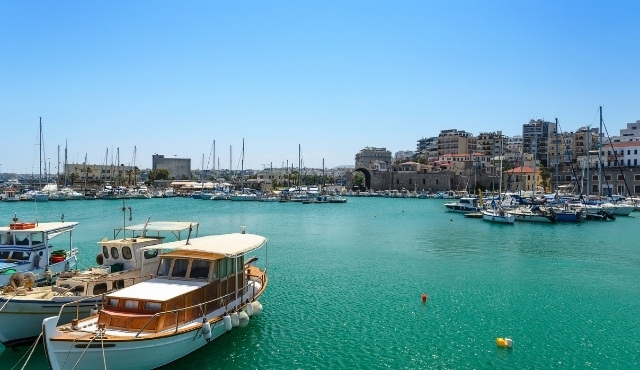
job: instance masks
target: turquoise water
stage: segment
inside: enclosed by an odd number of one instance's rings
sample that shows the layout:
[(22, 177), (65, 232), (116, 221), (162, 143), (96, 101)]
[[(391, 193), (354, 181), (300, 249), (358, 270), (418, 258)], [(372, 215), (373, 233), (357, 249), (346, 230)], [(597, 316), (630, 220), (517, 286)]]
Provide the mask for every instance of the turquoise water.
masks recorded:
[[(210, 201), (176, 198), (126, 201), (136, 225), (151, 216), (153, 220), (199, 221), (201, 235), (239, 231), (244, 224), (249, 232), (267, 236), (270, 285), (261, 300), (265, 311), (245, 328), (235, 330), (165, 368), (170, 369), (198, 368), (203, 369), (305, 369), (350, 368), (374, 369), (559, 368), (627, 369), (640, 368), (640, 260), (636, 233), (640, 224), (636, 217), (618, 217), (615, 221), (548, 225), (524, 223), (500, 225), (445, 212), (441, 199), (350, 198), (347, 204), (316, 204)], [(81, 265), (91, 266), (98, 252), (96, 242), (104, 237), (113, 237), (113, 228), (123, 224), (122, 202), (97, 200), (40, 203), (37, 208), (40, 221), (56, 221), (64, 211), (66, 221), (80, 221), (74, 235), (75, 245), (81, 249)], [(9, 223), (15, 212), (23, 221), (32, 220), (36, 211), (33, 203), (0, 203), (0, 220)], [(13, 368), (28, 349), (0, 349), (0, 369)], [(37, 347), (26, 369), (46, 368), (42, 346)], [(496, 337), (513, 337), (513, 349), (496, 347)], [(427, 304), (421, 303), (422, 292), (429, 294)]]

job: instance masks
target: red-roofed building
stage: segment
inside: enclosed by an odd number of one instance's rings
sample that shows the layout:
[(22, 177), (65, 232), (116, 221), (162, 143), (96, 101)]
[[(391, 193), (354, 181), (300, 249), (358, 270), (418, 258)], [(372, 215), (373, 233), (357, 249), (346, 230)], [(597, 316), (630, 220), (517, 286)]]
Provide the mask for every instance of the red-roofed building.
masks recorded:
[(502, 186), (503, 190), (518, 191), (516, 190), (529, 191), (533, 191), (537, 188), (534, 185), (534, 180), (539, 190), (542, 188), (542, 181), (539, 170), (531, 167), (523, 166), (521, 167), (517, 167), (503, 172), (503, 184)]

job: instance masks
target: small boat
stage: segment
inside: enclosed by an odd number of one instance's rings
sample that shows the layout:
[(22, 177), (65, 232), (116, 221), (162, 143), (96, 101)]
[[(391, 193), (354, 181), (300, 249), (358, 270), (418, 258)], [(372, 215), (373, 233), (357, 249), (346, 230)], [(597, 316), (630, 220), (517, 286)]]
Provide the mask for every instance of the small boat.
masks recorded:
[(72, 237), (69, 237), (69, 245), (67, 249), (51, 244), (54, 238), (67, 233), (71, 234), (77, 222), (44, 222), (38, 223), (20, 222), (16, 215), (8, 226), (0, 227), (0, 286), (10, 286), (16, 289), (23, 279), (22, 274), (28, 272), (33, 285), (41, 285), (49, 282), (48, 278), (56, 275), (64, 271), (69, 271), (75, 267), (77, 260), (77, 249), (72, 246)]
[(507, 211), (500, 207), (496, 208), (493, 208), (481, 211), (483, 220), (498, 223), (510, 224), (514, 224), (515, 220), (515, 216), (511, 213)]
[(345, 203), (347, 202), (347, 198), (342, 196), (336, 195), (331, 197), (330, 196), (329, 202), (332, 203)]
[(482, 218), (483, 216), (482, 212), (466, 212), (468, 213), (464, 213), (464, 217), (469, 218)]
[(244, 258), (248, 254), (267, 245), (267, 239), (262, 236), (245, 233), (244, 228), (241, 233), (207, 236), (162, 245), (172, 251), (162, 255), (156, 277), (106, 295), (101, 309), (98, 313), (87, 318), (75, 318), (70, 324), (59, 326), (59, 315), (43, 320), (44, 345), (50, 367), (55, 370), (66, 368), (83, 369), (94, 369), (97, 364), (105, 364), (114, 369), (151, 369), (170, 363), (206, 345), (224, 333), (249, 324), (249, 319), (262, 313), (262, 305), (257, 301), (268, 284), (267, 270), (255, 266), (257, 258)]
[(478, 198), (474, 197), (461, 197), (458, 201), (444, 204), (448, 211), (453, 212), (462, 213), (475, 212), (479, 212), (480, 208), (478, 205)]
[[(156, 272), (160, 260), (158, 250), (141, 251), (144, 247), (161, 244), (164, 238), (159, 233), (164, 232), (171, 232), (179, 238), (181, 231), (199, 227), (197, 222), (147, 222), (147, 223), (114, 230), (114, 235), (123, 234), (121, 238), (104, 239), (99, 242), (100, 253), (96, 257), (97, 266), (81, 271), (76, 270), (59, 273), (53, 284), (34, 288), (30, 281), (33, 276), (4, 289), (0, 295), (0, 342), (6, 347), (10, 347), (32, 343), (42, 331), (41, 323), (45, 318), (60, 314), (60, 323), (67, 323), (79, 316), (84, 317), (89, 316), (92, 309), (97, 309), (102, 302), (103, 294), (123, 288), (148, 279)], [(128, 231), (133, 234), (127, 236)]]
[(576, 209), (568, 206), (562, 207), (549, 207), (549, 209), (555, 211), (557, 218), (557, 222), (581, 222), (586, 219), (586, 212), (580, 209)]
[(534, 205), (530, 207), (519, 207), (515, 209), (510, 211), (514, 216), (516, 221), (534, 222), (551, 223), (555, 223), (557, 220), (557, 215), (553, 209), (548, 210), (537, 205)]

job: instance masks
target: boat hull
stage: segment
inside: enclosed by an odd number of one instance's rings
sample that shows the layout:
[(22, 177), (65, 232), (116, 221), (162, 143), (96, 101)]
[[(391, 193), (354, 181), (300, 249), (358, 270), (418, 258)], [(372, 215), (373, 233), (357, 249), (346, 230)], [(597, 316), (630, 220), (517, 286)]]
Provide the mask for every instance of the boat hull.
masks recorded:
[[(0, 312), (0, 342), (6, 347), (11, 347), (30, 344), (39, 336), (42, 331), (42, 321), (47, 318), (55, 315), (59, 315), (63, 305), (72, 302), (85, 298), (81, 296), (61, 296), (45, 301), (38, 299), (22, 299), (22, 297), (16, 297), (9, 300), (0, 297), (0, 306), (2, 309)], [(67, 306), (60, 317), (60, 323), (64, 324), (69, 322), (76, 317), (84, 318), (89, 316), (91, 309), (97, 304), (103, 301), (101, 296), (82, 301), (76, 305), (72, 304)]]

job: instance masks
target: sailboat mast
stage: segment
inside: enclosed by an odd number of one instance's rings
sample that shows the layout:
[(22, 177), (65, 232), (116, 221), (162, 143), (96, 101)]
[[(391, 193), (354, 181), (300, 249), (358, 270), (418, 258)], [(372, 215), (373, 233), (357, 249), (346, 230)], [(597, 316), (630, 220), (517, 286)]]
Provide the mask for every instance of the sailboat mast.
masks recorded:
[(598, 167), (598, 195), (602, 197), (602, 174), (603, 176), (602, 156), (603, 141), (602, 128), (603, 123), (602, 114), (602, 106), (599, 106), (599, 120), (600, 118), (599, 127), (599, 136)]
[[(585, 193), (588, 197), (590, 193), (591, 189), (590, 180), (590, 171), (591, 161), (590, 157), (591, 141), (591, 131), (590, 126), (591, 125), (587, 126), (587, 152), (586, 159), (587, 157), (586, 172), (586, 185), (587, 185)], [(585, 167), (583, 164), (583, 172)]]
[(41, 118), (40, 116), (39, 131), (39, 155), (40, 159), (39, 164), (40, 162), (39, 169), (39, 177), (38, 182), (39, 186), (41, 185), (42, 171), (42, 129)]
[(558, 193), (558, 182), (559, 176), (558, 172), (559, 162), (559, 152), (558, 131), (558, 120), (559, 119), (555, 118), (555, 136), (556, 150), (555, 173), (555, 177), (554, 184), (556, 196)]

